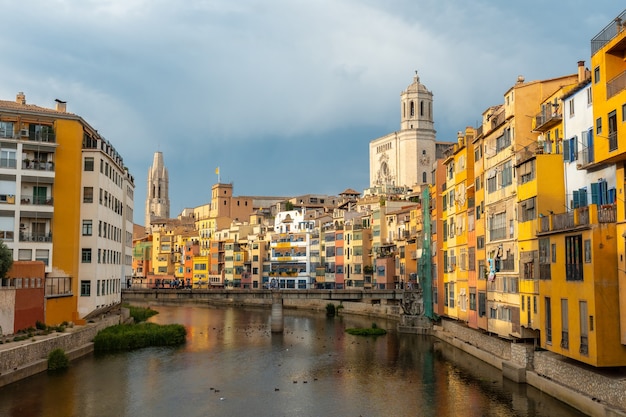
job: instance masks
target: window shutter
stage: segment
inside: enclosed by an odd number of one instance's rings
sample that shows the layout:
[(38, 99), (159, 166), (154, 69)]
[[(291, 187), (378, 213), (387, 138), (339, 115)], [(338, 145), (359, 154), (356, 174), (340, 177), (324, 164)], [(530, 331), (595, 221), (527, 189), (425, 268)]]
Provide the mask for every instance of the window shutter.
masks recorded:
[(578, 190), (579, 192), (579, 199), (580, 207), (584, 207), (588, 205), (587, 194), (587, 190), (586, 188), (582, 188)]
[(600, 204), (599, 201), (599, 184), (597, 183), (592, 183), (591, 186), (591, 200), (592, 204)]
[(580, 207), (580, 198), (579, 194), (580, 194), (578, 190), (574, 190), (573, 193), (573, 208), (577, 208)]
[(570, 152), (570, 141), (568, 140), (564, 140), (563, 143), (563, 158), (565, 162), (569, 162), (571, 160), (570, 157), (571, 157)]

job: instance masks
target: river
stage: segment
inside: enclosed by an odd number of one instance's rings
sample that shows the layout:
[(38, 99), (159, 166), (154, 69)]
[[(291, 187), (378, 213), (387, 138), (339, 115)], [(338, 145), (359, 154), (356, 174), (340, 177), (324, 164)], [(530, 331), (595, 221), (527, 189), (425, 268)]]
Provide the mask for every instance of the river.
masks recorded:
[[(504, 416), (582, 416), (567, 405), (526, 385), (519, 385), (502, 378), (500, 371), (436, 339), (425, 336), (399, 334), (395, 333), (395, 322), (354, 316), (327, 318), (321, 313), (285, 310), (283, 334), (270, 333), (270, 310), (260, 309), (156, 306), (159, 314), (150, 320), (157, 323), (182, 323), (187, 329), (187, 344), (178, 348), (151, 348), (121, 353), (89, 356), (73, 362), (68, 370), (59, 374), (42, 373), (0, 389), (0, 416), (23, 417), (180, 416), (289, 417)], [(343, 330), (350, 327), (371, 327), (372, 323), (391, 331), (386, 335), (376, 338), (353, 336)]]

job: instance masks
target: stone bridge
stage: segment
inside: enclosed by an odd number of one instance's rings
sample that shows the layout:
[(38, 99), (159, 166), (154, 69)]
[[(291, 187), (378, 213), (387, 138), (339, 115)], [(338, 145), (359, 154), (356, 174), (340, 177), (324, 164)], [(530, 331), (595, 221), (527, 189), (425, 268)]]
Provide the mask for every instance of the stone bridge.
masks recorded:
[(315, 303), (320, 301), (353, 302), (374, 305), (380, 304), (398, 306), (403, 297), (404, 290), (298, 290), (294, 289), (284, 290), (216, 289), (126, 289), (122, 290), (122, 302), (161, 302), (170, 304), (192, 304), (197, 303), (239, 305), (262, 305), (271, 306), (273, 296), (278, 296), (288, 303), (300, 301), (305, 305), (308, 301)]

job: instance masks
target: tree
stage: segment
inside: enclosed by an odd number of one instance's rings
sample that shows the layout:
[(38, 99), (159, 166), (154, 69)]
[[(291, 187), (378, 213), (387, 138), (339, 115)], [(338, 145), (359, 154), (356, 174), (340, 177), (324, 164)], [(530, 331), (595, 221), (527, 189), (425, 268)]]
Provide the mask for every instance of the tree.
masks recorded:
[(288, 201), (287, 201), (285, 205), (285, 210), (288, 211), (292, 211), (294, 208), (294, 206), (292, 202)]
[(11, 251), (4, 242), (0, 242), (0, 278), (5, 278), (7, 274), (13, 263), (13, 259)]

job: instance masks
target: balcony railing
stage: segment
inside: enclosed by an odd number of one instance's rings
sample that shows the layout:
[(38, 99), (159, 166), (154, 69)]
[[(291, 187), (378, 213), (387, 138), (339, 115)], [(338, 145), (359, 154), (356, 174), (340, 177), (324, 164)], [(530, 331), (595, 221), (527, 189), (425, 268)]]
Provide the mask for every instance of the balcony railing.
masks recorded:
[(598, 212), (598, 219), (599, 223), (616, 223), (616, 216), (617, 208), (616, 204), (609, 204), (607, 205), (603, 205), (599, 207)]
[(562, 332), (560, 347), (565, 349), (569, 349), (569, 336), (568, 331), (562, 331), (561, 334)]
[(542, 280), (550, 280), (551, 278), (551, 265), (549, 264), (539, 264), (539, 278)]
[(613, 80), (608, 81), (606, 86), (607, 92), (607, 99), (608, 99), (616, 95), (623, 90), (626, 89), (626, 70), (620, 74), (612, 79)]
[(44, 196), (24, 195), (24, 193), (21, 197), (21, 204), (26, 205), (49, 205), (49, 206), (53, 205), (53, 198), (51, 197)]
[(49, 171), (54, 171), (54, 162), (50, 161), (39, 161), (23, 160), (22, 163), (22, 169), (36, 170)]
[(52, 241), (52, 237), (51, 233), (24, 233), (20, 232), (20, 241), (23, 242), (50, 242)]
[(561, 213), (553, 215), (553, 228), (556, 230), (560, 230), (573, 228), (575, 224), (574, 221), (574, 212), (564, 212), (566, 213)]
[(614, 132), (609, 132), (608, 141), (609, 139), (609, 151), (614, 151), (618, 149), (618, 142), (617, 131), (612, 131)]
[(582, 164), (583, 166), (594, 162), (594, 149), (589, 147), (587, 147), (583, 149), (582, 154)]
[(626, 20), (626, 10), (610, 23), (597, 35), (591, 40), (591, 54), (592, 56), (600, 49), (614, 38), (615, 38), (620, 31), (623, 30), (623, 25)]

